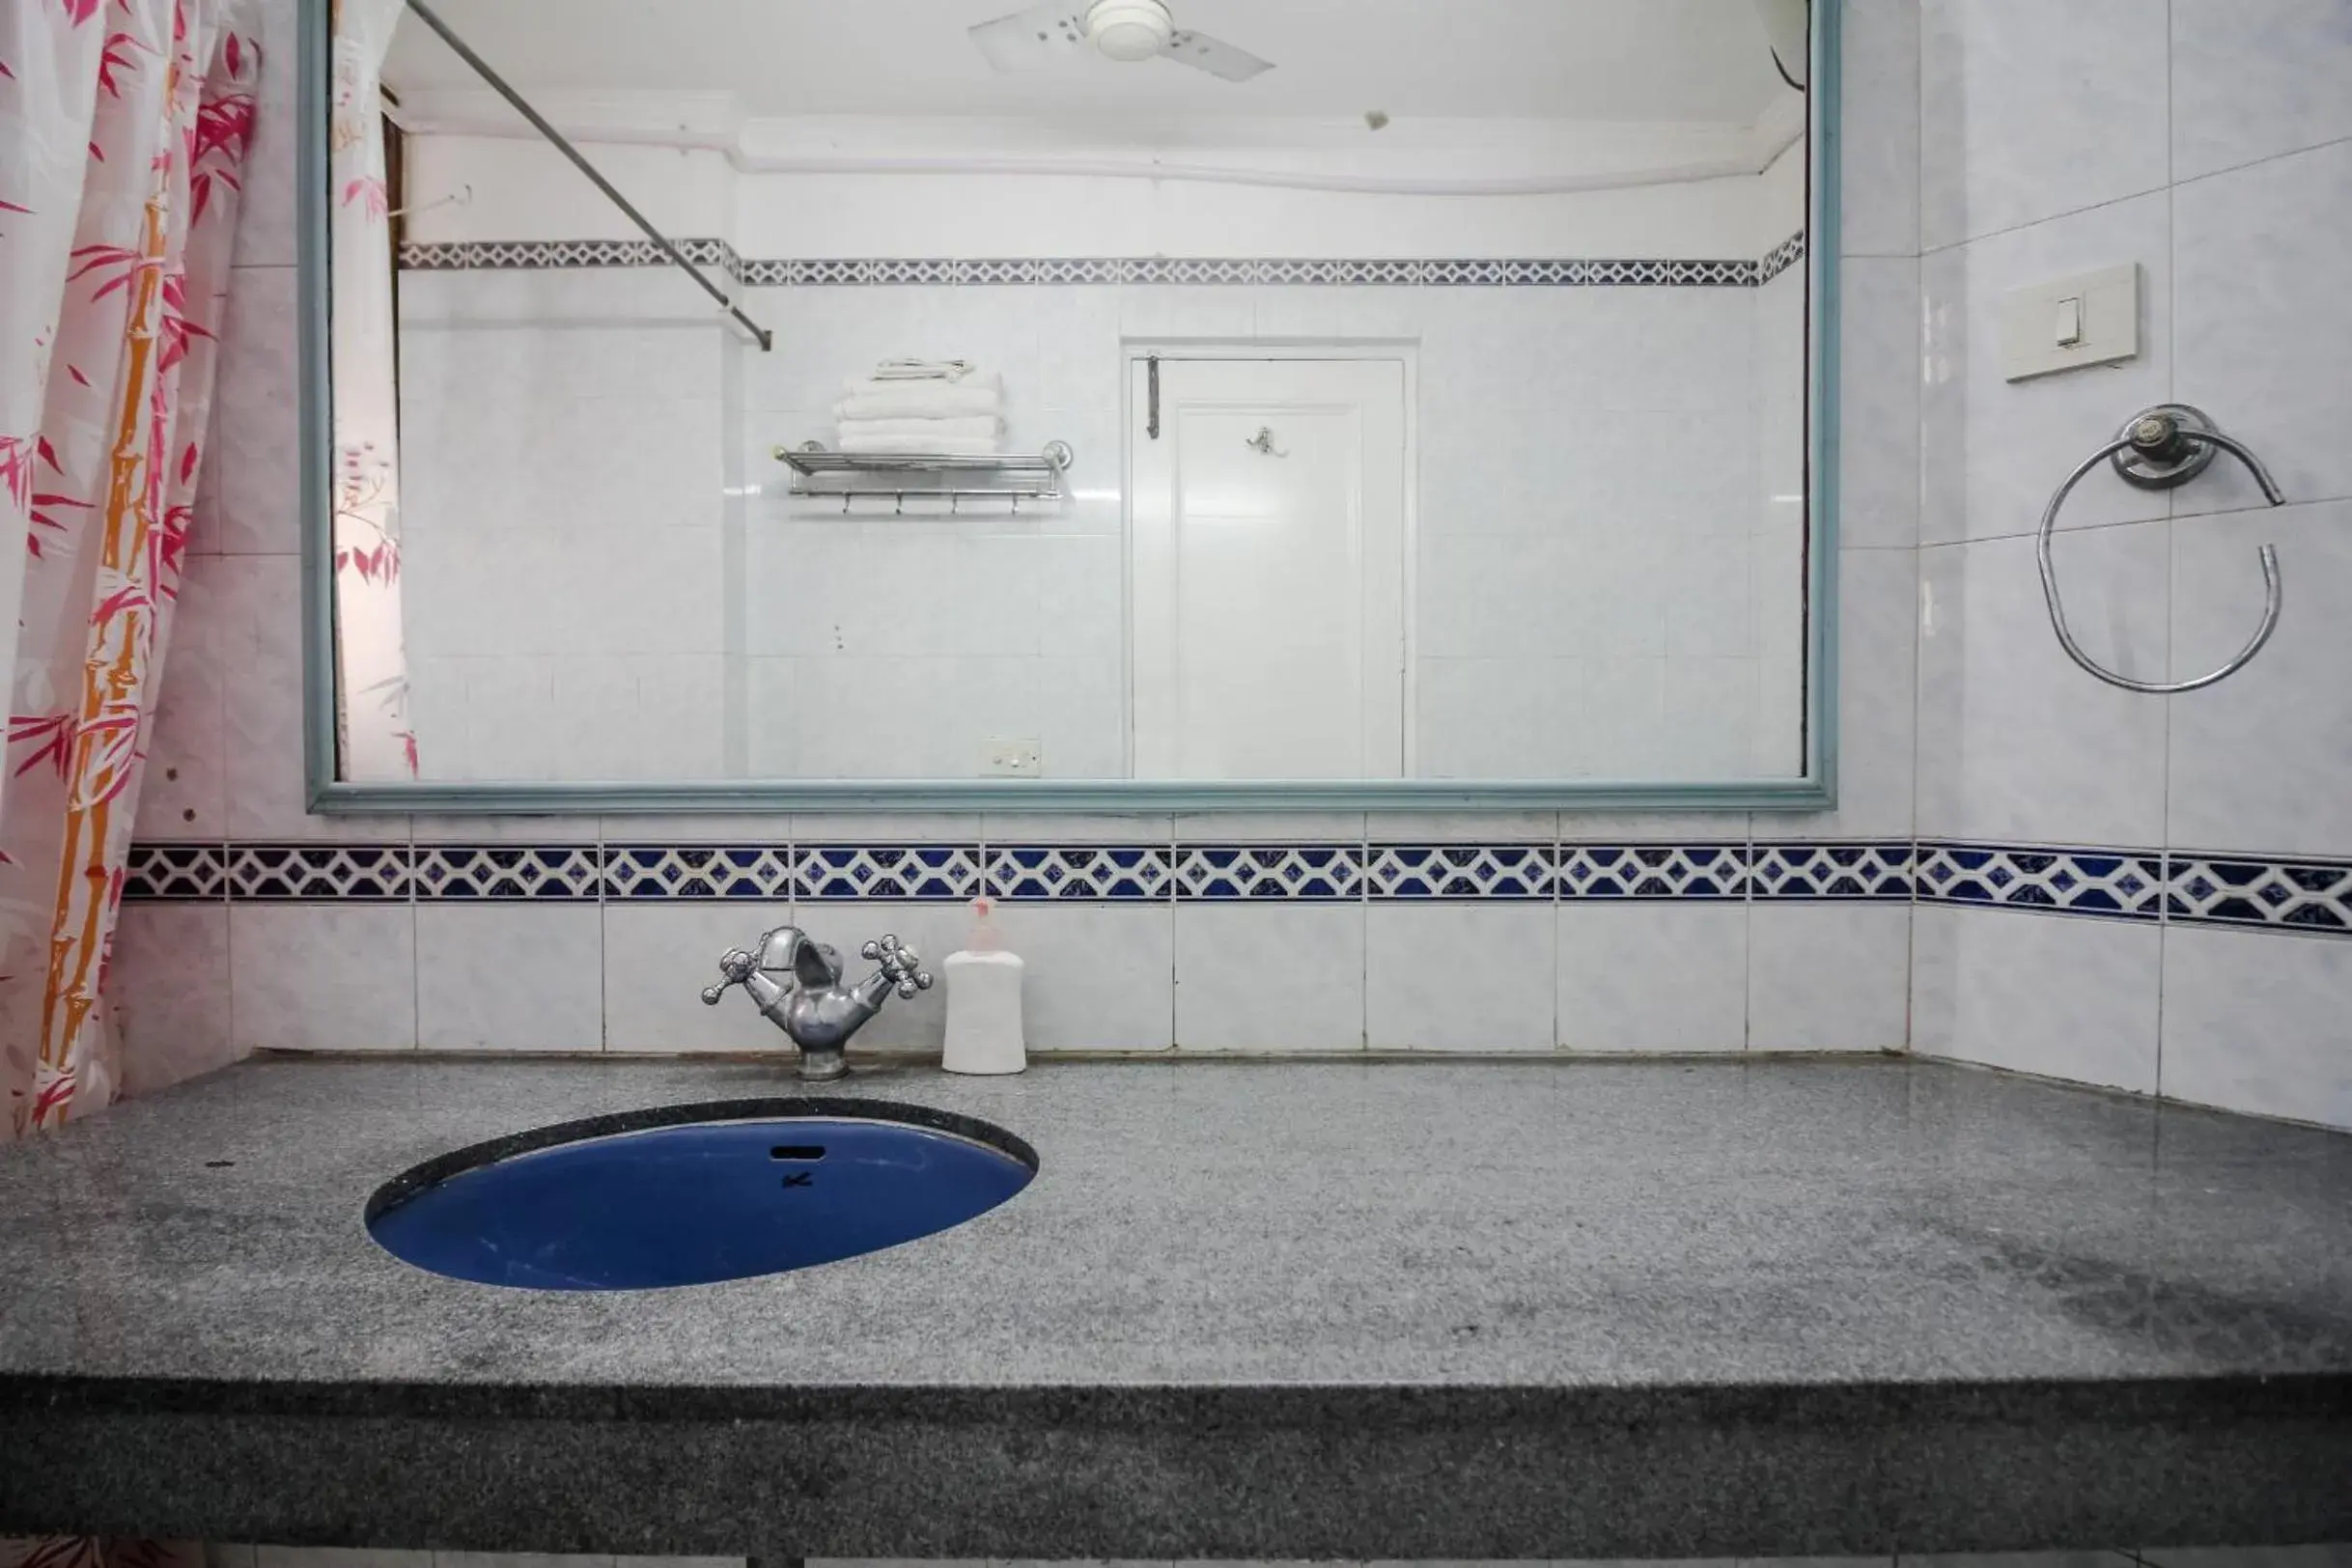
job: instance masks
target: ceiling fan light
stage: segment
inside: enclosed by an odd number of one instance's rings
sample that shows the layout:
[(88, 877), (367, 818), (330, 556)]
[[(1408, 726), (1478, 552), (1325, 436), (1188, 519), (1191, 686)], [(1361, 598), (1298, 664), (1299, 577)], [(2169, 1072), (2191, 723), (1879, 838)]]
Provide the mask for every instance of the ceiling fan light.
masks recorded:
[(1122, 63), (1134, 63), (1155, 57), (1162, 51), (1173, 33), (1173, 22), (1167, 7), (1159, 0), (1095, 0), (1086, 14), (1087, 37), (1104, 56)]

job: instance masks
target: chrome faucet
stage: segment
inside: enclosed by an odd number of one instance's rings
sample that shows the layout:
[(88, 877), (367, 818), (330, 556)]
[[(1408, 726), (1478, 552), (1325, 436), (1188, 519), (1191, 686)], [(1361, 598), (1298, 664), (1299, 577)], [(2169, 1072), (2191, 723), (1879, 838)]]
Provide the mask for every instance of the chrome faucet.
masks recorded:
[(837, 949), (813, 939), (798, 927), (784, 926), (763, 933), (755, 952), (733, 948), (718, 960), (723, 981), (702, 992), (704, 1004), (716, 1005), (728, 989), (741, 984), (766, 1018), (784, 1031), (801, 1050), (799, 1077), (811, 1080), (831, 1080), (846, 1074), (845, 1049), (850, 1038), (876, 1014), (893, 992), (907, 1000), (933, 987), (935, 977), (920, 968), (918, 954), (892, 934), (863, 943), (860, 956), (881, 965), (874, 973), (851, 986), (842, 984), (843, 963)]

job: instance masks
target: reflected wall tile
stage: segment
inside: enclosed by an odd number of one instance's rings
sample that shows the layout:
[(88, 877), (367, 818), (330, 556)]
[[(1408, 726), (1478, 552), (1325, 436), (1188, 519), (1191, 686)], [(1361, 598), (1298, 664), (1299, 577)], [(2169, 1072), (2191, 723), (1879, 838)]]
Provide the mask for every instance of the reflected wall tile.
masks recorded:
[(238, 1049), (295, 1050), (405, 1050), (416, 1048), (414, 907), (406, 903), (381, 905), (329, 904), (233, 904), (229, 910), (231, 1014)]
[(1846, 256), (1913, 256), (1919, 250), (1920, 12), (1914, 0), (1872, 0), (1845, 6), (1842, 15), (1841, 251)]
[[(2068, 661), (2051, 630), (2030, 540), (2017, 538), (1923, 550), (1917, 827), (1924, 835), (1994, 842), (2145, 846), (2162, 842), (2168, 707), (2164, 701), (2106, 686)], [(2167, 669), (2170, 522), (2074, 532), (2058, 541), (2056, 554), (2072, 627), (2090, 657), (2127, 675), (2160, 680)]]
[(416, 995), (418, 1045), (427, 1050), (590, 1051), (602, 1049), (603, 1029), (602, 914), (595, 906), (462, 906), (427, 902), (416, 910)]
[(1920, 411), (1920, 265), (1912, 258), (1867, 258), (1846, 261), (1841, 275), (1841, 314), (1839, 542), (1842, 547), (1914, 546), (1918, 540)]
[(2169, 0), (2075, 0), (2054, 7), (2042, 0), (1924, 0), (1921, 15), (1921, 248), (1932, 249), (2162, 187), (2168, 179)]
[(226, 904), (129, 904), (122, 906), (106, 971), (106, 1002), (121, 1052), (124, 1093), (135, 1097), (231, 1063), (238, 1056), (232, 1018), (229, 910)]
[(1563, 1049), (1588, 1052), (1665, 1051), (1737, 1051), (1746, 1039), (1749, 906), (1742, 902), (1717, 905), (1573, 903), (1560, 907), (1557, 925), (1557, 1038)]
[(399, 815), (311, 816), (306, 810), (303, 754), (303, 681), (298, 560), (291, 555), (223, 557), (218, 564), (220, 647), (227, 679), (224, 708), (227, 838), (247, 840), (294, 839), (402, 841), (409, 835), (408, 818)]
[(2170, 7), (2172, 177), (2182, 181), (2352, 136), (2352, 16), (2341, 0), (2173, 0)]
[[(2174, 391), (2172, 196), (2161, 192), (1979, 240), (1929, 256), (1922, 263), (1924, 362), (1921, 400), (1921, 541), (1926, 543), (2031, 534), (2056, 486), (2141, 407), (2167, 400)], [(2141, 353), (2123, 364), (2070, 371), (2012, 384), (2002, 378), (2001, 306), (2005, 293), (2046, 278), (2128, 262), (2141, 267)], [(2058, 519), (2061, 529), (2163, 517), (2170, 505), (2167, 492), (2140, 490), (2100, 470), (2079, 484)]]
[(2352, 991), (2352, 943), (2173, 927), (2164, 933), (2162, 1091), (2167, 1096), (2236, 1110), (2352, 1128), (2352, 1051), (2345, 1045), (2344, 1018)]
[(228, 554), (291, 554), (299, 549), (299, 490), (296, 387), (297, 335), (297, 274), (292, 266), (239, 267), (232, 269), (205, 463), (217, 471), (212, 491), (216, 514), (199, 524), (213, 550)]
[(1362, 904), (1181, 903), (1175, 908), (1175, 1041), (1187, 1051), (1344, 1051), (1363, 1049), (1365, 1023), (1365, 912)]
[[(1028, 1049), (1034, 1052), (1167, 1050), (1173, 1043), (1173, 910), (1170, 905), (1080, 904), (1005, 905), (993, 917), (1009, 949), (1023, 958), (1023, 1024)], [(942, 949), (932, 962), (936, 970), (950, 949)]]
[(1919, 1053), (2151, 1094), (2157, 1083), (2158, 987), (2162, 934), (2156, 925), (2054, 917), (2022, 912), (1922, 906), (1915, 911), (1912, 1048)]
[(1760, 1050), (1902, 1050), (1907, 1043), (1912, 907), (1763, 903), (1750, 908), (1749, 971), (1749, 1049)]
[(2238, 651), (2260, 618), (2263, 589), (2255, 549), (2265, 541), (2277, 544), (2285, 602), (2274, 638), (2246, 668), (2216, 686), (2166, 699), (2170, 719), (2167, 843), (2195, 849), (2338, 856), (2352, 851), (2352, 798), (2342, 786), (2352, 771), (2352, 689), (2344, 680), (2344, 618), (2352, 602), (2352, 502), (2342, 502), (2179, 519), (2173, 523), (2171, 679), (2185, 679), (2218, 667)]
[[(2174, 388), (2181, 400), (2200, 407), (2263, 459), (2290, 501), (2352, 497), (2352, 374), (2347, 374), (2343, 347), (2352, 341), (2352, 298), (2343, 288), (2347, 256), (2352, 254), (2352, 139), (2182, 184), (2173, 194), (2177, 350)], [(2176, 515), (2263, 504), (2257, 489), (2243, 466), (2225, 457), (2190, 486), (2170, 492)]]
[(1166, 814), (1032, 812), (1003, 810), (985, 813), (982, 819), (982, 840), (990, 845), (1045, 844), (1168, 845), (1173, 841), (1173, 818)]
[(1554, 905), (1541, 901), (1523, 905), (1408, 904), (1376, 903), (1365, 910), (1365, 1042), (1373, 1049), (1475, 1052), (1548, 1051), (1554, 1044)]

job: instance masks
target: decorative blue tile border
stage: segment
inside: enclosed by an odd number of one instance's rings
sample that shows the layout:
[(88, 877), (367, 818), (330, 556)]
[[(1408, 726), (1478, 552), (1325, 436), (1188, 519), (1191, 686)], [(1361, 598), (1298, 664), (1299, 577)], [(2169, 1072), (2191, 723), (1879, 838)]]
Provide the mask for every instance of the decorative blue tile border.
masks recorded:
[(1937, 843), (1919, 844), (1917, 879), (1920, 902), (2001, 907), (2112, 918), (2154, 921), (2157, 917), (2166, 879), (2163, 854), (2155, 851), (2115, 851)]
[(2169, 921), (2241, 927), (2269, 927), (2310, 933), (2352, 935), (2352, 862), (2308, 860), (2259, 860), (2178, 854), (2170, 858), (2166, 897)]
[[(689, 238), (676, 242), (692, 263), (719, 269), (739, 287), (801, 287), (1159, 285), (1227, 286), (1582, 288), (1606, 287), (1756, 288), (1805, 257), (1806, 237), (1800, 231), (1759, 259), (1612, 258), (744, 258), (721, 238)], [(668, 265), (658, 248), (646, 240), (549, 240), (409, 243), (401, 246), (400, 266), (419, 271), (644, 267)]]
[(131, 849), (122, 896), (142, 903), (831, 901), (962, 902), (984, 893), (1014, 903), (1619, 902), (1918, 903), (2352, 938), (2352, 861), (2093, 848), (1878, 841), (1666, 843), (1400, 843), (876, 845), (139, 843)]

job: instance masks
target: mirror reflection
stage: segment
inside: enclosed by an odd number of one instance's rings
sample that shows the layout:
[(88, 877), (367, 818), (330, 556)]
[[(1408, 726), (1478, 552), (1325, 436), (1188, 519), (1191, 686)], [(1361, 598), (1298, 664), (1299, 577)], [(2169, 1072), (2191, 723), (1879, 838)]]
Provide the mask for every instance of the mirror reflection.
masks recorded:
[(1751, 780), (1800, 777), (1806, 759), (1807, 184), (1805, 6), (1769, 0), (1098, 0), (1002, 14), (1002, 0), (338, 0), (329, 142), (337, 716), (340, 776), (355, 780)]

